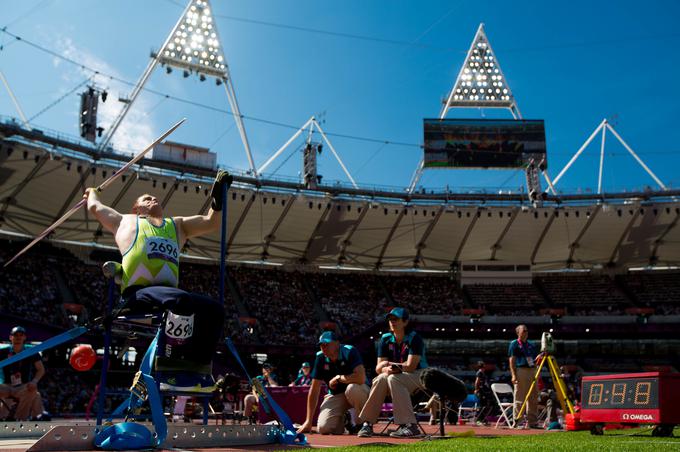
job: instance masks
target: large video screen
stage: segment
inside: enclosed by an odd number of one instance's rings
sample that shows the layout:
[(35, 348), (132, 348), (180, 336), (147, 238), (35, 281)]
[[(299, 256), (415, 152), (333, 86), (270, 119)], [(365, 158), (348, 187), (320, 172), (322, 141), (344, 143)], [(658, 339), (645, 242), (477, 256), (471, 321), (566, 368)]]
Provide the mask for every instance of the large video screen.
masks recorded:
[(446, 167), (457, 168), (520, 168), (525, 166), (533, 159), (537, 164), (546, 158), (546, 149), (544, 120), (500, 120), (468, 119), (424, 119), (424, 168)]

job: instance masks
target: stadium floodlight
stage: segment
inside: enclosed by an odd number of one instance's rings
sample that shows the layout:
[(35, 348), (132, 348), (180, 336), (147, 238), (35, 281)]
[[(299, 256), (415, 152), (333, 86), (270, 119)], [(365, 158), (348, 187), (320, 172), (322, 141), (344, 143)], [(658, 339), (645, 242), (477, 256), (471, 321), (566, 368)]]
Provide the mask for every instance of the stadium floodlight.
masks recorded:
[(440, 118), (444, 118), (450, 108), (463, 107), (506, 108), (510, 110), (515, 118), (521, 118), (515, 99), (503, 74), (496, 56), (485, 33), (483, 24), (480, 24), (455, 83), (444, 103)]
[(225, 60), (213, 18), (212, 12), (208, 0), (194, 0), (171, 35), (169, 41), (157, 57), (162, 64), (202, 74), (204, 80), (207, 75), (223, 78), (227, 76)]
[(151, 52), (151, 61), (134, 87), (122, 110), (110, 126), (106, 135), (99, 144), (99, 150), (105, 149), (146, 83), (154, 69), (159, 64), (165, 67), (169, 75), (174, 67), (180, 70), (184, 78), (196, 73), (201, 81), (205, 81), (208, 76), (215, 77), (217, 86), (224, 85), (230, 108), (238, 129), (248, 160), (251, 173), (257, 178), (257, 172), (243, 122), (243, 117), (239, 108), (233, 83), (231, 79), (209, 0), (188, 0), (188, 4), (169, 34), (158, 52)]

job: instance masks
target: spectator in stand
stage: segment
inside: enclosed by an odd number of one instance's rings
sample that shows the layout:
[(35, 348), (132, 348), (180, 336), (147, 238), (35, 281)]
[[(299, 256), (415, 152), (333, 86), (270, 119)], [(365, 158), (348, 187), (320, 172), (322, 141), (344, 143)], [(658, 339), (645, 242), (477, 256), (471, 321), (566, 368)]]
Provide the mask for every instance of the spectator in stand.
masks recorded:
[(407, 310), (400, 307), (395, 307), (387, 315), (390, 331), (382, 336), (379, 342), (377, 352), (378, 357), (375, 370), (378, 376), (374, 378), (369, 398), (359, 416), (364, 422), (357, 436), (368, 437), (373, 436), (373, 426), (376, 422), (387, 394), (391, 395), (395, 423), (399, 425), (399, 429), (391, 433), (391, 437), (405, 438), (421, 436), (412, 405), (410, 396), (418, 389), (424, 389), (419, 378), (423, 370), (428, 367), (425, 355), (425, 345), (423, 339), (413, 330), (407, 331), (409, 320), (409, 314)]
[[(43, 412), (43, 407), (41, 395), (38, 391), (37, 384), (46, 372), (39, 354), (35, 354), (3, 368), (3, 384), (0, 384), (0, 398), (12, 397), (18, 401), (14, 416), (15, 420), (22, 421), (40, 417)], [(8, 358), (25, 350), (26, 330), (20, 326), (15, 326), (10, 333), (10, 347), (0, 349), (0, 361)], [(8, 414), (1, 411), (5, 409), (4, 404), (0, 411), (0, 418), (5, 418)]]
[(251, 417), (253, 414), (254, 408), (257, 404), (257, 390), (256, 386), (259, 384), (265, 387), (275, 387), (279, 386), (279, 380), (271, 364), (265, 362), (262, 365), (262, 375), (255, 377), (254, 385), (252, 394), (246, 395), (244, 399), (244, 416), (251, 421)]
[(303, 362), (303, 363), (296, 379), (292, 382), (291, 382), (289, 386), (310, 386), (312, 381), (311, 374), (311, 366), (309, 362)]
[[(345, 414), (352, 407), (357, 413), (362, 409), (368, 397), (369, 388), (366, 382), (366, 374), (360, 354), (353, 346), (340, 344), (338, 338), (334, 332), (326, 331), (319, 338), (319, 344), (321, 351), (317, 353), (313, 369), (311, 373), (312, 380), (307, 402), (306, 420), (297, 432), (302, 433), (311, 431), (313, 420), (317, 405), (322, 382), (326, 383), (328, 387), (328, 393), (321, 404), (317, 425), (319, 434), (342, 434), (345, 428), (344, 424)], [(347, 425), (350, 434), (354, 434), (358, 428), (353, 425)]]
[(538, 407), (538, 392), (535, 384), (530, 394), (529, 389), (534, 377), (535, 360), (538, 353), (535, 345), (528, 340), (528, 329), (525, 324), (520, 324), (516, 328), (517, 339), (510, 342), (509, 349), (509, 365), (511, 373), (511, 380), (514, 387), (514, 406), (513, 413), (516, 424), (519, 424), (518, 414), (525, 399), (527, 400), (526, 409), (525, 413), (526, 415), (528, 428), (541, 428), (537, 425)]

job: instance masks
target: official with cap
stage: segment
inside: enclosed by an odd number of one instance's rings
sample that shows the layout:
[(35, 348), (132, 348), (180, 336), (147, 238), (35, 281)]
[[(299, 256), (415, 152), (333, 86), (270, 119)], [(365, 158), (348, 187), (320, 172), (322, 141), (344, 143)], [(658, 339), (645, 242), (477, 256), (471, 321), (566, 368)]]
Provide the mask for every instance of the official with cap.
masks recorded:
[(395, 422), (400, 428), (389, 436), (406, 438), (420, 436), (420, 429), (417, 424), (410, 397), (417, 389), (423, 389), (420, 379), (421, 371), (428, 367), (425, 355), (425, 346), (422, 337), (412, 330), (408, 331), (409, 315), (408, 311), (402, 307), (395, 307), (386, 316), (389, 325), (390, 331), (382, 335), (377, 347), (377, 363), (375, 371), (377, 375), (373, 380), (369, 397), (359, 417), (364, 423), (357, 435), (361, 437), (369, 437), (373, 435), (373, 425), (377, 420), (379, 413), (387, 395), (391, 395)]
[[(279, 386), (279, 379), (273, 367), (270, 363), (266, 362), (262, 364), (262, 375), (256, 376), (255, 379), (264, 387), (275, 387)], [(253, 414), (254, 407), (258, 404), (258, 397), (254, 387), (252, 393), (245, 396), (244, 399), (244, 417), (250, 421)]]
[[(37, 388), (38, 381), (45, 375), (45, 369), (39, 354), (35, 354), (8, 366), (3, 367), (3, 381), (0, 385), (0, 398), (11, 397), (18, 399), (18, 404), (14, 414), (15, 420), (27, 420), (31, 417), (37, 417), (42, 415), (43, 407), (41, 396)], [(0, 361), (8, 358), (25, 350), (26, 330), (21, 326), (15, 326), (10, 332), (10, 347), (0, 349)], [(5, 418), (8, 413), (2, 412), (4, 405), (0, 409), (0, 417)]]
[[(319, 345), (321, 350), (317, 353), (311, 373), (311, 386), (308, 394), (306, 419), (303, 425), (298, 429), (298, 434), (311, 431), (322, 382), (326, 383), (328, 387), (328, 393), (321, 403), (317, 426), (319, 434), (342, 434), (345, 428), (344, 423), (345, 413), (352, 407), (356, 413), (360, 412), (368, 398), (369, 390), (366, 380), (366, 372), (360, 355), (357, 349), (350, 345), (341, 344), (336, 334), (330, 331), (326, 331), (319, 338)], [(350, 433), (356, 432), (350, 429)]]
[(310, 386), (312, 381), (311, 372), (311, 366), (308, 361), (303, 362), (297, 377), (293, 382), (291, 382), (289, 386)]

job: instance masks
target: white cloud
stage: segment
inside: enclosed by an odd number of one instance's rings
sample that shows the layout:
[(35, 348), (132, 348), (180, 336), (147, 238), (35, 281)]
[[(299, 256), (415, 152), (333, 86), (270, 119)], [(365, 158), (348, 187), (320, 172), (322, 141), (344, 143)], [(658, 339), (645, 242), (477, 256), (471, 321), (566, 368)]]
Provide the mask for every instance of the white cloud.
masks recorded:
[[(117, 101), (119, 97), (127, 97), (133, 87), (113, 80), (109, 76), (124, 79), (117, 70), (102, 58), (78, 46), (69, 37), (58, 37), (54, 43), (61, 54), (90, 68), (96, 70), (100, 73), (94, 76), (94, 83), (100, 88), (105, 88), (109, 94), (107, 102), (99, 102), (98, 115), (99, 125), (107, 130), (121, 111), (123, 104)], [(116, 150), (138, 153), (155, 139), (153, 120), (145, 113), (149, 108), (148, 102), (139, 97), (134, 104), (117, 130), (111, 142)], [(72, 65), (63, 65), (62, 79), (72, 86), (87, 77), (93, 75), (91, 71)], [(52, 61), (55, 67), (60, 66), (60, 60), (56, 58)]]

